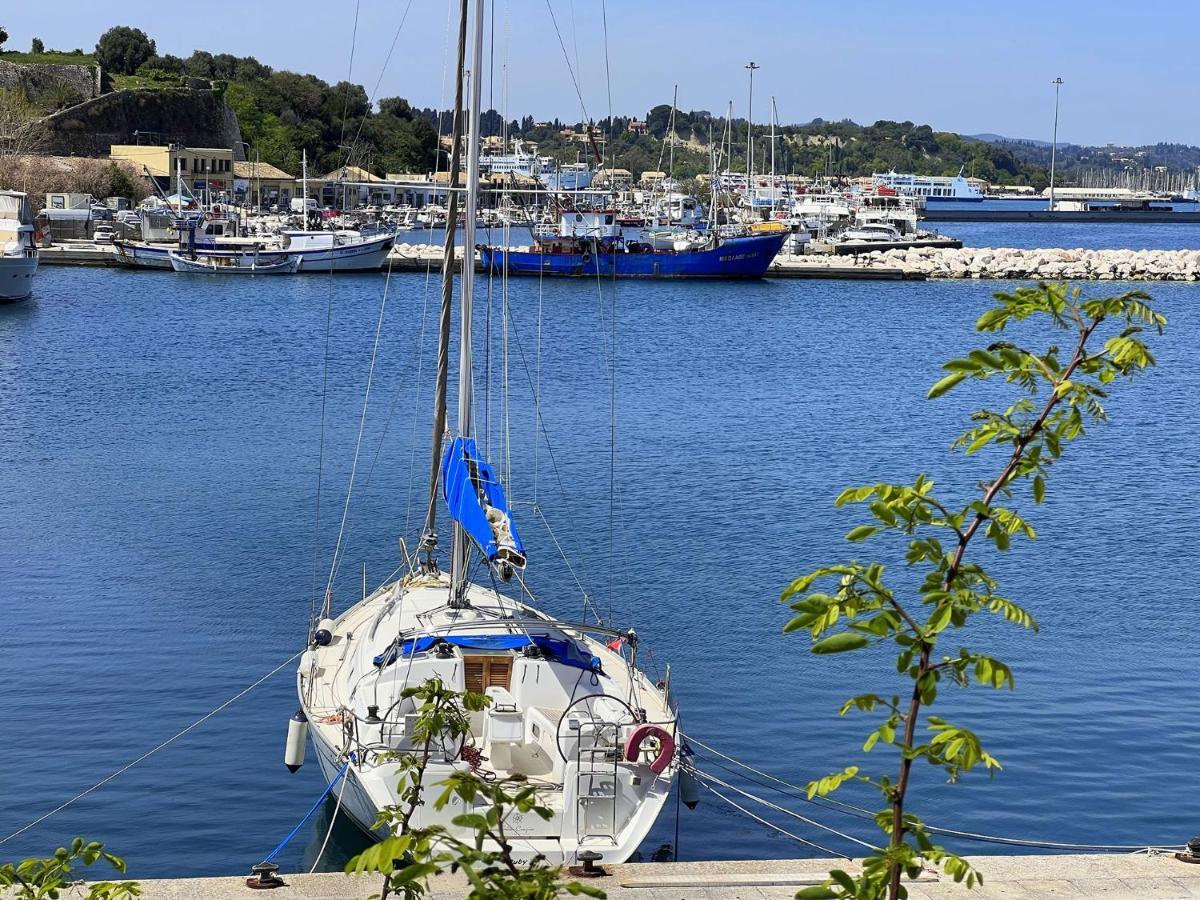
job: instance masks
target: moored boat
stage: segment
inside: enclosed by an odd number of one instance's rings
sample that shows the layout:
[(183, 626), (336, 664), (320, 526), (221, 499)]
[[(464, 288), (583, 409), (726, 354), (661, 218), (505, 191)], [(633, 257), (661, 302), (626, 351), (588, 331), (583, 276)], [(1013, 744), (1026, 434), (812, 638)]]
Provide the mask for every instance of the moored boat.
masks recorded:
[[(404, 552), (400, 576), (335, 615), (332, 608), (339, 560), (337, 546), (320, 610), (314, 606), (307, 648), (296, 671), (300, 709), (290, 722), (284, 762), (293, 771), (302, 764), (309, 736), (330, 791), (336, 783), (340, 807), (367, 833), (386, 835), (388, 826), (375, 830), (380, 811), (411, 801), (401, 827), (439, 829), (492, 853), (502, 848), (518, 861), (544, 860), (552, 866), (590, 860), (620, 863), (634, 855), (662, 810), (679, 767), (681, 738), (667, 678), (655, 684), (638, 667), (638, 641), (635, 631), (559, 620), (540, 610), (523, 576), (528, 558), (501, 481), (474, 438), (472, 322), (475, 269), (470, 265), (455, 279), (453, 242), (447, 242), (443, 262), (442, 327), (439, 334), (429, 487), (418, 553)], [(499, 839), (477, 833), (470, 819), (494, 812), (481, 795), (458, 794), (435, 804), (441, 786), (452, 774), (531, 789), (539, 809), (507, 809)], [(432, 735), (412, 690), (435, 685), (441, 690), (487, 695), (455, 711), (464, 729)], [(445, 440), (454, 282), (459, 284), (458, 400), (457, 435)], [(474, 246), (480, 147), (476, 138), (468, 151), (465, 236), (467, 247)], [(438, 493), (455, 524), (448, 573), (438, 564)], [(477, 6), (473, 71), (482, 71), (483, 2)], [(459, 74), (454, 121), (463, 119), (464, 21), (459, 46)], [(480, 90), (475, 81), (466, 133), (479, 135)], [(461, 133), (456, 124), (449, 183), (458, 182)], [(549, 580), (545, 599), (561, 603), (566, 585)], [(446, 227), (457, 226), (459, 196), (450, 195)], [(402, 761), (416, 752), (422, 756), (419, 774)], [(404, 778), (419, 778), (422, 790), (409, 794)]]
[(27, 195), (21, 192), (0, 190), (0, 302), (17, 302), (29, 298), (32, 294), (34, 277), (38, 267), (39, 258), (31, 207)]
[(235, 274), (254, 275), (293, 274), (299, 270), (300, 258), (291, 254), (260, 254), (215, 256), (217, 255), (192, 257), (180, 251), (171, 251), (169, 255), (170, 263), (173, 271), (194, 274)]
[(670, 234), (653, 236), (653, 240), (639, 241), (626, 240), (611, 211), (564, 213), (556, 236), (537, 237), (529, 250), (484, 246), (479, 247), (484, 270), (499, 273), (577, 277), (596, 276), (642, 278), (755, 279), (764, 275), (788, 236), (786, 231), (728, 237), (714, 236), (698, 245), (689, 236), (679, 241), (685, 245), (676, 250), (676, 238)]

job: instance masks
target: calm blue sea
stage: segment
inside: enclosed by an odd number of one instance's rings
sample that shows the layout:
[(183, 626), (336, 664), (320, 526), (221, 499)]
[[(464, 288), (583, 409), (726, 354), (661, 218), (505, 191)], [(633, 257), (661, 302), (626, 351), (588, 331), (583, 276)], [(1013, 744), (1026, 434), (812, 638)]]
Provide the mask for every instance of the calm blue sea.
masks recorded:
[[(995, 456), (962, 459), (946, 449), (984, 393), (968, 391), (931, 403), (923, 398), (942, 360), (977, 343), (971, 328), (994, 283), (768, 281), (746, 284), (618, 284), (613, 355), (612, 290), (587, 281), (513, 281), (509, 292), (509, 414), (502, 409), (499, 287), (480, 286), (476, 358), (495, 378), (479, 380), (477, 423), (500, 458), (507, 432), (532, 584), (552, 614), (578, 616), (581, 601), (573, 570), (601, 610), (637, 628), (658, 669), (670, 663), (687, 730), (725, 752), (799, 784), (851, 762), (893, 770), (886, 753), (860, 754), (867, 721), (836, 714), (848, 694), (901, 688), (878, 657), (812, 658), (804, 636), (782, 636), (781, 587), (817, 564), (896, 548), (844, 545), (840, 536), (861, 518), (831, 505), (843, 485), (928, 474), (957, 502), (996, 467)], [(343, 506), (384, 277), (229, 279), (44, 267), (33, 302), (0, 311), (0, 585), (7, 637), (0, 658), (0, 838), (44, 813), (193, 722), (301, 648), (316, 574), (323, 582)], [(991, 622), (971, 640), (1016, 668), (1016, 693), (945, 690), (942, 713), (977, 728), (1005, 771), (950, 786), (925, 767), (915, 773), (914, 807), (942, 826), (1027, 838), (1119, 844), (1177, 844), (1200, 831), (1200, 793), (1193, 789), (1200, 732), (1200, 693), (1196, 689), (1200, 373), (1192, 360), (1200, 338), (1200, 285), (1150, 285), (1172, 326), (1154, 345), (1161, 366), (1147, 379), (1114, 389), (1111, 424), (1085, 437), (1052, 473), (1045, 507), (1028, 510), (1041, 538), (991, 562), (1005, 592), (1029, 606), (1044, 626), (1036, 636)], [(0, 848), (0, 860), (48, 851), (77, 833), (107, 842), (139, 877), (248, 872), (299, 820), (324, 787), (314, 761), (290, 776), (281, 763), (286, 723), (296, 706), (291, 667), (202, 726), (50, 820)], [(342, 607), (394, 569), (399, 537), (414, 538), (427, 458), (436, 283), (418, 274), (391, 278), (336, 600)], [(681, 858), (782, 857), (815, 854), (708, 797), (677, 820)], [(326, 807), (282, 855), (283, 868), (338, 867), (364, 844), (352, 826), (338, 824), (324, 859), (314, 859), (331, 815)], [(872, 838), (868, 823), (738, 782), (843, 830)], [(331, 322), (320, 531), (314, 529), (326, 321)], [(609, 374), (615, 369), (618, 493), (610, 514)], [(642, 850), (646, 859), (676, 840), (673, 803)], [(778, 824), (841, 853), (854, 845), (773, 813)], [(531, 395), (540, 353), (542, 404), (549, 440), (534, 435)], [(851, 789), (846, 798), (875, 807), (875, 799)], [(570, 553), (569, 571), (550, 534)]]

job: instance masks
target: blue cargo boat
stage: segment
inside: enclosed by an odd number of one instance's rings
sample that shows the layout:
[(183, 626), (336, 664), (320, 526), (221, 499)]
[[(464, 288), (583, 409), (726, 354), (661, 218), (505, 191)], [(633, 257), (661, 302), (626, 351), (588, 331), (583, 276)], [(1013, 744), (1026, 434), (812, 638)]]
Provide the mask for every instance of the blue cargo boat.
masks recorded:
[(559, 235), (537, 239), (529, 251), (479, 246), (484, 270), (500, 274), (593, 277), (736, 279), (762, 278), (788, 236), (787, 232), (719, 238), (683, 249), (657, 250), (650, 242), (626, 240), (612, 211), (572, 212), (563, 215)]

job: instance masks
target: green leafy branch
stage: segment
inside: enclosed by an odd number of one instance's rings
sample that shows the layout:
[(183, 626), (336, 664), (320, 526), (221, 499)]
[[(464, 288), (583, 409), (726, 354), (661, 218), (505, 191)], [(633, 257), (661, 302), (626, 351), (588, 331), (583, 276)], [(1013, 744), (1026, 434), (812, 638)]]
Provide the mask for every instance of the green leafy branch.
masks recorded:
[(938, 656), (939, 642), (945, 631), (965, 629), (975, 615), (988, 612), (1027, 630), (1038, 629), (1031, 613), (998, 592), (996, 581), (966, 553), (979, 533), (999, 551), (1008, 551), (1014, 538), (1036, 539), (1036, 529), (1011, 503), (1017, 482), (1027, 481), (1035, 505), (1045, 501), (1047, 475), (1068, 444), (1107, 419), (1108, 388), (1119, 378), (1132, 378), (1156, 363), (1142, 336), (1147, 329), (1161, 332), (1167, 321), (1142, 290), (1099, 299), (1083, 299), (1080, 291), (1060, 284), (1040, 284), (996, 295), (997, 305), (984, 313), (975, 325), (980, 333), (1001, 333), (1011, 324), (1039, 317), (1071, 338), (1065, 353), (1056, 343), (1037, 353), (1004, 339), (945, 363), (946, 374), (927, 393), (933, 400), (969, 380), (1002, 379), (1020, 394), (1004, 411), (983, 409), (971, 414), (972, 426), (951, 444), (970, 457), (992, 446), (1008, 452), (996, 477), (979, 485), (979, 496), (959, 508), (936, 497), (933, 481), (919, 474), (911, 484), (882, 483), (848, 488), (837, 497), (835, 506), (864, 505), (872, 520), (851, 529), (845, 539), (858, 544), (888, 530), (907, 537), (906, 567), (924, 572), (914, 598), (901, 598), (886, 583), (883, 563), (852, 561), (819, 567), (792, 582), (782, 594), (795, 614), (783, 631), (808, 631), (815, 655), (843, 653), (886, 644), (894, 645), (896, 672), (912, 681), (908, 698), (864, 694), (850, 698), (840, 711), (883, 714), (862, 745), (865, 752), (881, 745), (894, 747), (899, 762), (896, 778), (864, 776), (853, 766), (810, 783), (809, 797), (831, 793), (852, 779), (879, 789), (887, 804), (877, 822), (888, 838), (886, 849), (866, 859), (859, 878), (835, 871), (826, 884), (800, 892), (800, 897), (904, 898), (901, 875), (915, 876), (929, 862), (970, 887), (983, 879), (967, 862), (932, 843), (923, 824), (904, 807), (914, 761), (921, 759), (943, 771), (951, 782), (979, 766), (992, 774), (1002, 768), (972, 730), (921, 711), (936, 702), (943, 678), (963, 688), (974, 683), (995, 689), (1015, 687), (1012, 669), (1000, 659), (964, 648)]
[(68, 848), (60, 846), (51, 857), (24, 859), (20, 863), (0, 865), (0, 888), (8, 889), (0, 893), (15, 900), (57, 900), (66, 890), (86, 890), (85, 900), (127, 900), (141, 895), (140, 884), (132, 881), (108, 881), (85, 884), (75, 876), (77, 863), (88, 867), (102, 860), (119, 873), (125, 874), (126, 864), (123, 859), (106, 851), (100, 842), (88, 842), (77, 836)]
[(426, 772), (436, 750), (450, 742), (457, 756), (470, 735), (470, 713), (484, 710), (491, 701), (485, 694), (453, 691), (436, 678), (405, 690), (401, 696), (419, 701), (410, 739), (417, 751), (400, 756), (400, 804), (381, 809), (374, 827), (389, 829), (391, 835), (351, 859), (344, 870), (350, 874), (378, 873), (385, 877), (379, 900), (386, 900), (393, 893), (412, 899), (426, 894), (428, 878), (442, 870), (460, 870), (472, 886), (466, 900), (551, 900), (562, 893), (604, 898), (604, 891), (574, 882), (562, 884), (562, 868), (549, 865), (540, 857), (528, 863), (516, 861), (506, 828), (508, 818), (513, 812), (549, 820), (555, 813), (539, 802), (536, 788), (517, 777), (492, 782), (473, 772), (455, 772), (439, 784), (444, 789), (431, 805), (438, 812), (457, 800), (467, 811), (452, 818), (451, 825), (474, 832), (474, 841), (466, 842), (441, 825), (414, 826), (418, 811), (428, 802), (424, 795)]

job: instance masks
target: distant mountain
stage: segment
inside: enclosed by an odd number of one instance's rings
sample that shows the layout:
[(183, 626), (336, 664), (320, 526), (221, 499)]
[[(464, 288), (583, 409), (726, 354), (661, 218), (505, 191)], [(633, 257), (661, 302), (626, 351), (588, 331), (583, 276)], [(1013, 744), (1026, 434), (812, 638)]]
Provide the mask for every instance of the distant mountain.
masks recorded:
[(964, 137), (991, 144), (1012, 145), (1020, 145), (1040, 147), (1049, 147), (1052, 143), (1034, 139), (1012, 138), (997, 134), (991, 133), (982, 133), (984, 134), (965, 135)]

